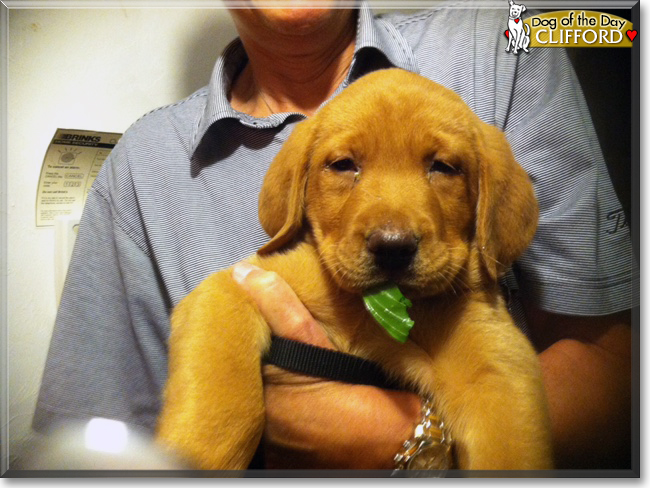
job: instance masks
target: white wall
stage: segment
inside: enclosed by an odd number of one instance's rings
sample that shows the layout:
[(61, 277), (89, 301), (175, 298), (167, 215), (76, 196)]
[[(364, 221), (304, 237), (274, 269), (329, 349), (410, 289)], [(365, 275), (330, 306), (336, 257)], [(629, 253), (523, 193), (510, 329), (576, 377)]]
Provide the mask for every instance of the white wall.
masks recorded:
[(8, 12), (8, 68), (7, 257), (8, 265), (7, 310), (9, 430), (11, 445), (17, 447), (30, 438), (30, 424), (56, 312), (56, 301), (53, 272), (53, 228), (35, 228), (36, 191), (41, 165), (48, 145), (57, 127), (114, 132), (123, 132), (140, 116), (152, 109), (181, 99), (208, 83), (213, 64), (223, 48), (236, 34), (226, 11), (221, 9), (154, 9), (150, 8), (44, 9), (11, 8)]

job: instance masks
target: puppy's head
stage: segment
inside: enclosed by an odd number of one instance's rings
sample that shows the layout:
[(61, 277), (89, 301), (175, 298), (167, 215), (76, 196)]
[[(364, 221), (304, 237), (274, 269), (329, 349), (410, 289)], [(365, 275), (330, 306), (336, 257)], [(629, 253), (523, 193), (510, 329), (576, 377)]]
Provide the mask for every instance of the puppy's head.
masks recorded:
[(263, 254), (282, 249), (298, 238), (305, 237), (317, 247), (325, 266), (340, 286), (350, 291), (361, 292), (372, 286), (391, 281), (412, 296), (425, 296), (444, 292), (450, 288), (494, 281), (528, 245), (536, 229), (537, 207), (529, 177), (515, 161), (505, 137), (499, 130), (484, 123), (451, 91), (418, 75), (391, 68), (369, 74), (352, 84), (314, 116), (298, 125), (273, 162), (266, 177), (260, 197), (260, 220), (265, 230), (272, 238), (259, 252)]

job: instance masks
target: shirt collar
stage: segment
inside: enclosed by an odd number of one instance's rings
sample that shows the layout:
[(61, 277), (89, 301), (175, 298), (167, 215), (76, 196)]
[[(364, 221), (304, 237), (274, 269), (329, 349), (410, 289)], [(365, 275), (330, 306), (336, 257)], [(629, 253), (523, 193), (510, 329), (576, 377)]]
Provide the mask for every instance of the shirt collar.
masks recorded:
[[(378, 67), (387, 67), (385, 62), (377, 66), (377, 53), (381, 54), (388, 65), (411, 71), (418, 72), (416, 60), (411, 48), (403, 37), (392, 24), (380, 18), (375, 18), (368, 4), (362, 0), (359, 4), (354, 60), (345, 82), (339, 87), (334, 96), (355, 79)], [(235, 38), (226, 48), (217, 61), (208, 87), (207, 102), (196, 128), (192, 133), (190, 144), (190, 150), (193, 155), (210, 127), (218, 121), (226, 119), (237, 119), (244, 125), (259, 128), (271, 128), (280, 126), (291, 114), (276, 114), (263, 118), (257, 118), (234, 110), (228, 100), (228, 94), (233, 81), (247, 61), (247, 56), (240, 40)]]
[[(395, 26), (380, 17), (375, 17), (372, 11), (366, 2), (360, 2), (357, 29), (357, 36), (355, 48), (355, 65), (363, 65), (367, 60), (364, 55), (373, 50), (382, 54), (392, 66), (415, 72), (419, 72), (415, 57), (410, 46)], [(359, 72), (357, 77), (372, 70), (372, 66), (358, 66)], [(354, 65), (350, 71), (355, 72)]]

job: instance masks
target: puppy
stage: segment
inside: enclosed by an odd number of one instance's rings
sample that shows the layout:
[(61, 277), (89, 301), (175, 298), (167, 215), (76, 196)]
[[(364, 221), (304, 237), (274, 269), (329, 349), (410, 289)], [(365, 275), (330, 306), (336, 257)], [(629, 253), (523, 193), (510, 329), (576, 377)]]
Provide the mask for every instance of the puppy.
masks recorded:
[[(376, 71), (357, 80), (310, 119), (300, 122), (269, 168), (260, 197), (260, 221), (271, 239), (250, 261), (285, 278), (339, 350), (377, 361), (389, 374), (431, 396), (453, 439), (459, 469), (538, 469), (551, 467), (549, 423), (537, 355), (523, 334), (513, 324), (498, 289), (497, 279), (526, 247), (536, 230), (537, 206), (528, 176), (515, 160), (503, 133), (481, 121), (454, 93), (418, 75), (396, 69)], [(173, 313), (169, 352), (169, 374), (157, 437), (197, 467), (209, 469), (245, 469), (249, 463), (263, 432), (264, 408), (260, 360), (269, 347), (270, 331), (257, 309), (225, 270), (210, 276), (180, 303)], [(362, 292), (385, 282), (394, 282), (413, 303), (409, 313), (415, 324), (404, 345), (391, 338), (363, 307)]]
[(508, 32), (508, 45), (505, 52), (510, 52), (512, 46), (513, 50), (513, 54), (517, 54), (519, 49), (521, 49), (528, 54), (528, 48), (530, 41), (530, 27), (523, 22), (521, 15), (526, 9), (525, 5), (521, 4), (521, 5), (515, 3), (514, 0), (509, 0), (509, 5)]

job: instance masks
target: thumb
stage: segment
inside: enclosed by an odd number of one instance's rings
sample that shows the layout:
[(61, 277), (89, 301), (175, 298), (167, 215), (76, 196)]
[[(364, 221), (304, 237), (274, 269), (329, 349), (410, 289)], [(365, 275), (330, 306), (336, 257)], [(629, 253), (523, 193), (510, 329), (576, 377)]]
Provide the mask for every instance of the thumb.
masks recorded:
[(334, 349), (325, 332), (303, 304), (285, 280), (280, 277), (277, 273), (265, 270), (244, 261), (234, 265), (232, 272), (233, 278), (252, 299), (269, 326), (274, 335), (327, 348)]

